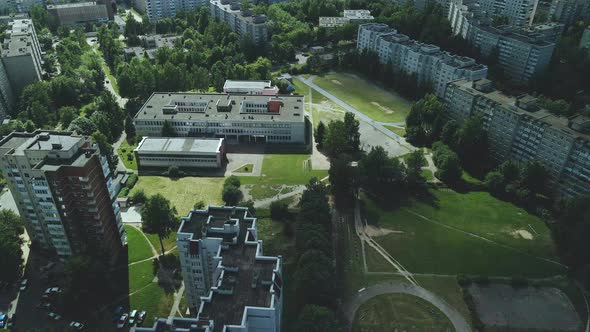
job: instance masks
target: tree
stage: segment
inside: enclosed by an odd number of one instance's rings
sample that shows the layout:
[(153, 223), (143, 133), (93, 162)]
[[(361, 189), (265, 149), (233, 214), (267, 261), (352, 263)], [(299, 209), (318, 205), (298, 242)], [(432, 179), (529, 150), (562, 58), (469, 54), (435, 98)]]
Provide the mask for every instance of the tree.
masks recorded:
[(136, 204), (146, 203), (147, 197), (144, 191), (145, 190), (139, 189), (135, 191), (128, 197)]
[(360, 150), (360, 140), (359, 125), (359, 121), (355, 117), (353, 113), (347, 112), (344, 119), (344, 124), (347, 141), (348, 147), (348, 152), (355, 156)]
[(233, 175), (225, 179), (224, 183), (224, 187), (229, 186), (233, 186), (240, 189), (241, 183), (238, 177)]
[(314, 305), (305, 305), (301, 311), (297, 324), (297, 331), (316, 332), (320, 332), (329, 331), (336, 332), (341, 330), (336, 317), (332, 311), (326, 307)]
[(532, 195), (538, 194), (542, 194), (546, 193), (547, 185), (549, 177), (549, 174), (545, 167), (538, 161), (534, 161), (529, 163), (525, 166), (524, 171), (522, 175), (522, 183), (524, 187), (530, 191)]
[(272, 201), (270, 205), (270, 214), (272, 219), (277, 220), (282, 220), (286, 219), (289, 215), (288, 204), (284, 202), (280, 201)]
[(242, 197), (242, 193), (237, 187), (230, 185), (229, 186), (225, 186), (223, 190), (222, 197), (223, 200), (227, 206), (234, 206), (238, 204)]
[(77, 117), (78, 113), (77, 109), (74, 107), (68, 106), (64, 106), (59, 109), (58, 112), (61, 124), (63, 128), (67, 128), (76, 117)]
[(456, 150), (460, 157), (464, 165), (480, 170), (488, 166), (487, 159), (488, 154), (487, 141), (487, 134), (484, 128), (484, 121), (482, 116), (471, 116), (463, 122), (457, 134)]
[(79, 116), (71, 122), (67, 129), (70, 131), (74, 131), (82, 135), (88, 136), (95, 132), (97, 129), (96, 125), (89, 119), (83, 116)]
[(23, 264), (22, 256), (23, 254), (21, 247), (23, 241), (21, 236), (24, 232), (23, 222), (20, 216), (9, 210), (3, 208), (0, 212), (0, 266), (3, 266), (0, 270), (0, 281), (1, 281), (11, 284), (15, 282), (21, 275)]
[(162, 255), (164, 255), (165, 251), (163, 243), (163, 239), (168, 237), (172, 231), (176, 230), (178, 224), (176, 207), (171, 206), (171, 202), (161, 194), (158, 194), (148, 197), (141, 210), (141, 216), (144, 230), (145, 232), (158, 235), (161, 245)]
[(411, 110), (406, 119), (406, 127), (407, 125), (406, 136), (409, 141), (417, 145), (426, 144), (430, 144), (436, 137), (438, 135), (441, 128), (437, 128), (445, 111), (445, 106), (434, 94), (428, 94), (413, 104)]
[(383, 197), (387, 194), (391, 194), (402, 188), (406, 171), (404, 167), (397, 158), (390, 158), (385, 150), (380, 146), (376, 146), (360, 160), (359, 165), (362, 186), (366, 190), (375, 194), (379, 197)]
[(320, 122), (314, 133), (314, 138), (317, 145), (317, 146), (321, 148), (322, 147), (325, 135), (326, 128), (323, 122), (321, 120)]
[(97, 131), (92, 134), (93, 141), (98, 145), (101, 154), (106, 157), (110, 168), (111, 172), (115, 172), (118, 164), (119, 160), (112, 146), (108, 141), (105, 135), (98, 131)]
[(405, 161), (406, 161), (406, 183), (411, 187), (416, 187), (425, 183), (426, 179), (422, 175), (422, 167), (426, 165), (426, 160), (422, 151), (423, 150), (415, 150), (409, 154)]
[(505, 191), (505, 179), (502, 173), (498, 171), (492, 171), (487, 174), (485, 178), (484, 182), (486, 186), (491, 193), (495, 195), (502, 195)]
[(125, 132), (128, 139), (130, 139), (134, 138), (136, 134), (136, 130), (132, 119), (130, 117), (127, 117), (126, 121), (125, 119)]
[(248, 209), (251, 215), (256, 216), (256, 209), (254, 206), (254, 201), (250, 199), (246, 201), (241, 201), (237, 206), (249, 208)]
[(174, 128), (170, 122), (166, 120), (165, 119), (162, 128), (162, 136), (165, 137), (175, 137), (176, 135), (175, 129)]
[(437, 168), (438, 168), (436, 176), (443, 181), (449, 183), (457, 183), (462, 175), (462, 170), (459, 159), (456, 153), (450, 149), (447, 145), (439, 141), (433, 144), (433, 160)]
[(349, 151), (345, 125), (343, 121), (331, 121), (328, 125), (325, 136), (323, 140), (323, 147), (327, 155), (331, 157), (337, 156), (341, 154)]
[(358, 170), (356, 167), (352, 167), (351, 163), (352, 161), (350, 157), (346, 155), (341, 155), (335, 158), (331, 158), (330, 163), (329, 175), (330, 185), (330, 189), (336, 200), (336, 203), (340, 206), (351, 202), (358, 188), (359, 181), (358, 178)]
[(174, 165), (170, 166), (165, 174), (171, 178), (176, 178), (180, 177), (181, 173), (181, 172), (177, 166)]

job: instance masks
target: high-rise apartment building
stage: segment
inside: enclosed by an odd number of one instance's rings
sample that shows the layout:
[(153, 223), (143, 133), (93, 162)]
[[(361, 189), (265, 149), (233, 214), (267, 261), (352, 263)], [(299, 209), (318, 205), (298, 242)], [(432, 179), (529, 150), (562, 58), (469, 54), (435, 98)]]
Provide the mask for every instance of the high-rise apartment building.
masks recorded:
[(245, 207), (220, 207), (210, 206), (205, 210), (193, 210), (182, 221), (177, 234), (177, 244), (189, 308), (198, 314), (196, 320), (204, 331), (206, 326), (212, 331), (280, 331), (282, 311), (282, 257), (264, 256), (262, 242), (258, 238), (256, 220)]
[(97, 24), (109, 22), (109, 11), (108, 9), (109, 3), (102, 3), (95, 1), (86, 2), (72, 3), (49, 5), (47, 7), (47, 13), (52, 16), (61, 25), (65, 25), (67, 26), (74, 25)]
[(584, 30), (584, 31), (581, 38), (579, 46), (580, 48), (584, 48), (590, 50), (590, 26)]
[(7, 115), (12, 113), (12, 110), (15, 104), (15, 99), (9, 79), (6, 71), (2, 62), (0, 60), (0, 122), (3, 121), (6, 116)]
[(5, 14), (11, 11), (16, 11), (14, 12), (22, 13), (29, 12), (32, 7), (37, 4), (43, 6), (44, 4), (44, 0), (0, 0), (0, 13)]
[(256, 44), (261, 45), (266, 44), (268, 40), (267, 19), (265, 15), (254, 15), (252, 9), (241, 10), (241, 2), (233, 0), (211, 0), (210, 3), (211, 15), (223, 22), (225, 22), (229, 25), (231, 29), (243, 38), (250, 37)]
[(138, 10), (146, 14), (150, 20), (156, 20), (164, 18), (174, 18), (178, 12), (193, 10), (208, 5), (209, 1), (205, 0), (135, 0), (134, 5)]
[(586, 0), (553, 0), (550, 7), (549, 14), (549, 18), (554, 21), (562, 23), (568, 26), (579, 20), (590, 20), (590, 1)]
[(20, 19), (10, 22), (5, 38), (2, 44), (2, 48), (1, 52), (3, 65), (15, 96), (19, 96), (26, 85), (41, 80), (43, 74), (41, 49), (32, 20), (28, 19)]
[(116, 201), (117, 189), (113, 181), (107, 160), (88, 137), (77, 136), (69, 132), (37, 131), (32, 133), (22, 133), (14, 132), (0, 140), (0, 166), (22, 217), (26, 222), (26, 227), (31, 238), (46, 249), (53, 250), (63, 259), (75, 254), (91, 251), (104, 256), (107, 261), (116, 259), (126, 240), (118, 205)]
[(523, 163), (537, 159), (549, 172), (551, 185), (554, 195), (569, 197), (590, 193), (590, 117), (578, 116), (572, 119), (555, 116), (546, 110), (536, 107), (535, 98), (528, 96), (516, 98), (507, 96), (494, 89), (490, 80), (469, 81), (460, 80), (450, 83), (446, 91), (445, 100), (450, 118), (460, 122), (471, 116), (478, 115), (483, 117), (491, 152), (491, 156), (498, 164), (508, 159)]
[(391, 64), (394, 70), (415, 76), (419, 84), (431, 86), (437, 96), (443, 97), (448, 83), (454, 80), (464, 78), (470, 80), (485, 78), (487, 74), (487, 67), (476, 63), (474, 59), (455, 55), (441, 50), (436, 45), (424, 44), (411, 39), (407, 36), (399, 33), (385, 24), (372, 23), (359, 26), (357, 42), (358, 51), (369, 50), (378, 54), (380, 62), (384, 64)]

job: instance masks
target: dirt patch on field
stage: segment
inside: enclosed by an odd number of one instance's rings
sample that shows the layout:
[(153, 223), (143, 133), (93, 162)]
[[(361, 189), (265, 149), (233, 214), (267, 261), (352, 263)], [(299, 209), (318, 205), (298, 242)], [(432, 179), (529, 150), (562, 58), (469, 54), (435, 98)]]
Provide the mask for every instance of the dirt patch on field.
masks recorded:
[(526, 230), (520, 229), (521, 230), (516, 230), (510, 233), (515, 237), (517, 238), (521, 238), (527, 240), (533, 240), (534, 237), (533, 236), (530, 232)]
[(394, 111), (387, 107), (383, 106), (376, 102), (371, 102), (371, 104), (381, 109), (384, 113), (389, 114), (395, 113), (394, 112)]
[(340, 86), (344, 85), (338, 80), (333, 79), (332, 81), (331, 79), (331, 82)]
[(377, 227), (369, 225), (365, 227), (365, 230), (366, 234), (372, 237), (383, 236), (393, 233), (398, 234), (402, 234), (405, 232), (401, 231), (391, 230), (389, 229)]

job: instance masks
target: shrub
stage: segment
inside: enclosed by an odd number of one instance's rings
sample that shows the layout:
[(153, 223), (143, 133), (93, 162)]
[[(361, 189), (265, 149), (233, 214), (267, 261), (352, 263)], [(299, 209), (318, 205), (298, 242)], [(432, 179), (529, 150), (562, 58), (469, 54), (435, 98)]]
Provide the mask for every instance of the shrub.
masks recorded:
[(288, 217), (289, 213), (288, 209), (288, 205), (284, 202), (278, 201), (272, 201), (270, 205), (270, 210), (271, 218), (275, 220), (283, 220)]
[(125, 187), (123, 187), (120, 191), (118, 195), (120, 197), (127, 197), (127, 196), (129, 193), (129, 188)]
[(238, 177), (232, 175), (226, 179), (224, 183), (224, 187), (231, 186), (233, 186), (240, 189), (241, 183)]
[(134, 158), (133, 154), (131, 153), (127, 153), (127, 157), (128, 161), (132, 161)]
[(130, 189), (131, 189), (134, 187), (138, 180), (138, 178), (137, 174), (130, 174), (128, 178), (126, 183), (126, 187)]
[(146, 201), (147, 197), (144, 191), (142, 190), (136, 190), (130, 197), (133, 202), (137, 204), (142, 203), (143, 203)]

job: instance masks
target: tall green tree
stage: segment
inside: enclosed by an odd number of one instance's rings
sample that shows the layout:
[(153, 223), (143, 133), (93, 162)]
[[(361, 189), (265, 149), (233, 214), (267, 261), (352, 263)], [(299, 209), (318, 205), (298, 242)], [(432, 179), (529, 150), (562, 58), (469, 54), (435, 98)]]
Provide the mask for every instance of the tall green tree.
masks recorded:
[(176, 208), (171, 205), (170, 201), (161, 194), (158, 194), (148, 197), (141, 210), (141, 216), (144, 230), (148, 233), (156, 234), (158, 235), (161, 247), (162, 255), (165, 255), (165, 249), (163, 243), (163, 239), (168, 237), (178, 226), (178, 220)]
[(0, 270), (0, 281), (6, 282), (11, 284), (15, 282), (21, 275), (23, 267), (22, 251), (21, 246), (23, 242), (21, 236), (24, 232), (23, 222), (20, 216), (9, 210), (3, 208), (0, 212), (0, 266), (3, 266)]

